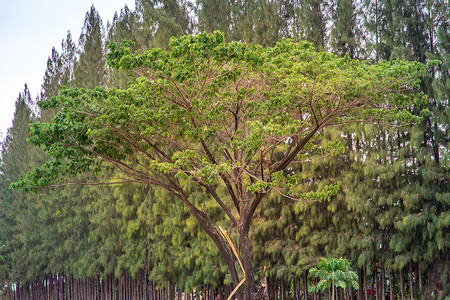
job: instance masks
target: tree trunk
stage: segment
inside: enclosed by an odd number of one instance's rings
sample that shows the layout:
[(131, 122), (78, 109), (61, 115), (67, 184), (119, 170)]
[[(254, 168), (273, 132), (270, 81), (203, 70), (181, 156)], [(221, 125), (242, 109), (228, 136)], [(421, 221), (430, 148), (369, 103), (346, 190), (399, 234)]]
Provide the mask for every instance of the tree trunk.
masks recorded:
[(417, 297), (417, 278), (418, 277), (414, 278), (413, 264), (411, 260), (409, 263), (410, 287), (410, 296), (411, 300), (416, 299)]
[(303, 288), (304, 298), (302, 299), (307, 300), (308, 298), (308, 284), (307, 279), (308, 281), (307, 275), (308, 277), (308, 272), (306, 271), (304, 272), (303, 281)]
[(390, 300), (394, 300), (395, 284), (395, 271), (389, 270), (389, 282), (390, 296)]
[[(254, 272), (252, 264), (251, 250), (250, 243), (249, 234), (249, 230), (250, 220), (243, 217), (243, 223), (238, 227), (240, 238), (240, 247), (242, 259), (242, 263), (244, 268), (245, 274), (245, 300), (251, 300), (256, 292), (256, 285), (254, 281)], [(237, 299), (242, 299), (241, 297)]]
[(364, 272), (363, 279), (363, 285), (364, 299), (367, 300), (368, 300), (367, 291), (367, 268), (365, 265), (364, 269), (363, 274)]
[(281, 279), (280, 282), (280, 286), (281, 300), (286, 300), (286, 287), (284, 279)]
[(416, 277), (418, 281), (419, 288), (419, 292), (423, 292), (422, 279), (422, 273), (420, 265), (420, 257), (417, 263), (417, 275)]
[(364, 285), (363, 281), (363, 277), (364, 271), (363, 273), (363, 268), (361, 268), (360, 267), (358, 276), (359, 274), (358, 282), (359, 286), (358, 293), (358, 300), (362, 300), (363, 298), (363, 293), (365, 288)]
[(373, 267), (373, 276), (372, 293), (372, 299), (380, 299), (379, 296), (378, 279), (377, 269), (376, 262), (374, 262)]
[(405, 282), (404, 273), (403, 269), (400, 269), (399, 274), (400, 272), (400, 276), (401, 292), (401, 300), (404, 300), (405, 298)]
[(380, 292), (381, 296), (381, 300), (386, 300), (386, 285), (385, 270), (385, 266), (383, 262), (381, 265), (381, 287)]

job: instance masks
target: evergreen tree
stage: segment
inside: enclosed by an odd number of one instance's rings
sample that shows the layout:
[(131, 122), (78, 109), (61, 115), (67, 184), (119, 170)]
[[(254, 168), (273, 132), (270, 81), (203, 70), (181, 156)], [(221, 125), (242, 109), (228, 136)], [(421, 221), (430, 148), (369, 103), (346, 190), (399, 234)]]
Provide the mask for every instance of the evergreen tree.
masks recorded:
[[(60, 55), (53, 46), (52, 53), (47, 62), (47, 66), (41, 87), (40, 98), (41, 100), (48, 99), (58, 94), (60, 89), (64, 86), (68, 87), (72, 85), (74, 68), (76, 61), (76, 47), (72, 40), (70, 31), (68, 31), (66, 39), (62, 41), (62, 51)], [(50, 120), (56, 112), (52, 110), (40, 111), (40, 118), (44, 121)]]
[(352, 58), (356, 58), (358, 55), (358, 50), (359, 41), (357, 29), (357, 14), (355, 1), (351, 0), (336, 0), (333, 6), (332, 16), (333, 26), (331, 30), (331, 47), (335, 53), (341, 56), (348, 54)]
[(393, 5), (394, 7), (396, 2), (380, 0), (364, 0), (362, 9), (363, 21), (365, 29), (365, 42), (364, 46), (367, 58), (377, 62), (382, 59), (389, 60), (391, 56), (393, 46), (395, 42), (394, 40), (396, 35), (401, 35), (402, 33), (397, 21), (393, 19)]
[(229, 40), (231, 36), (232, 28), (232, 13), (231, 13), (234, 2), (229, 0), (196, 0), (196, 13), (198, 17), (198, 30), (201, 32), (212, 32), (218, 30), (224, 33), (226, 39)]
[(62, 79), (62, 60), (59, 54), (53, 46), (51, 57), (48, 58), (47, 63), (47, 67), (43, 78), (44, 82), (41, 86), (41, 93), (40, 97), (47, 99), (57, 95), (59, 91), (62, 87), (61, 83)]
[(326, 49), (327, 32), (326, 27), (328, 6), (328, 2), (325, 0), (299, 0), (299, 5), (297, 6), (295, 11), (297, 16), (297, 27), (295, 28), (294, 37), (297, 39), (304, 39), (313, 43), (318, 51)]
[(71, 86), (74, 79), (74, 70), (76, 62), (77, 56), (77, 51), (76, 46), (72, 39), (71, 31), (68, 31), (67, 34), (66, 39), (62, 41), (61, 64), (63, 74), (60, 82), (61, 86)]
[(185, 0), (138, 0), (136, 3), (136, 9), (142, 24), (142, 31), (141, 36), (147, 41), (146, 47), (154, 47), (167, 48), (169, 40), (172, 36), (178, 36), (192, 32), (191, 20), (189, 16), (190, 8), (189, 2)]
[(2, 245), (0, 255), (5, 259), (4, 268), (9, 269), (8, 280), (23, 280), (29, 276), (38, 276), (38, 272), (29, 273), (29, 267), (30, 258), (33, 254), (26, 251), (32, 247), (36, 240), (37, 231), (31, 232), (35, 228), (32, 222), (36, 222), (34, 215), (30, 212), (35, 210), (37, 203), (27, 200), (35, 198), (13, 190), (9, 190), (9, 185), (22, 175), (30, 170), (30, 168), (40, 161), (36, 160), (36, 148), (28, 146), (26, 140), (28, 138), (29, 130), (28, 125), (36, 120), (34, 109), (35, 104), (26, 85), (24, 91), (20, 93), (15, 105), (15, 110), (12, 127), (8, 129), (6, 136), (2, 144), (0, 177), (1, 181), (0, 204), (2, 217), (0, 219), (2, 225), (0, 228), (0, 244)]
[[(114, 42), (120, 42), (125, 39), (133, 41), (135, 44), (135, 49), (145, 49), (143, 45), (138, 40), (138, 27), (139, 27), (137, 14), (133, 12), (126, 6), (120, 11), (120, 15), (115, 13), (111, 24), (108, 24), (108, 34), (107, 43)], [(111, 68), (108, 68), (108, 80), (108, 86), (112, 86), (122, 88), (126, 88), (132, 77), (119, 70), (115, 70)]]
[(105, 84), (106, 65), (104, 41), (105, 37), (103, 23), (97, 10), (92, 6), (89, 12), (86, 14), (83, 28), (79, 40), (79, 57), (74, 68), (74, 85), (79, 87), (88, 88), (92, 88), (96, 86)]

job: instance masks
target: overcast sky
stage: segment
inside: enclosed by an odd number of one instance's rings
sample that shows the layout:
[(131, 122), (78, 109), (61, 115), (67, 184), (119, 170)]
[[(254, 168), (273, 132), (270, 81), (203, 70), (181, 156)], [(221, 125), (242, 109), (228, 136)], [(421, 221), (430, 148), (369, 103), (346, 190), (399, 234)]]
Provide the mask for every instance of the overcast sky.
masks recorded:
[(86, 14), (92, 5), (98, 10), (105, 28), (108, 20), (112, 20), (115, 11), (119, 11), (126, 5), (134, 11), (134, 0), (5, 0), (0, 0), (0, 125), (1, 141), (4, 138), (7, 128), (11, 127), (15, 106), (15, 102), (20, 92), (22, 92), (26, 83), (33, 98), (39, 94), (48, 57), (53, 46), (61, 53), (61, 42), (66, 36), (69, 29), (72, 34), (73, 40), (77, 43)]

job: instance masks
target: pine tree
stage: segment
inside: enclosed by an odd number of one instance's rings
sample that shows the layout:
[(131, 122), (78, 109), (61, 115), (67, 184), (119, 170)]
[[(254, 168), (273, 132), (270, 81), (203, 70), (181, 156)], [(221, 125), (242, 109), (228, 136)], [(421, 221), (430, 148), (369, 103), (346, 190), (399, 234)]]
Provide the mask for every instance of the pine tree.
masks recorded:
[(43, 98), (48, 99), (52, 97), (57, 95), (62, 87), (61, 83), (63, 74), (62, 73), (62, 60), (59, 54), (53, 46), (51, 55), (47, 61), (47, 67), (43, 78), (44, 82), (41, 86), (41, 93), (40, 97)]
[(353, 0), (336, 0), (333, 6), (333, 11), (332, 16), (333, 26), (331, 30), (331, 49), (339, 55), (343, 56), (344, 54), (348, 54), (352, 58), (357, 58), (359, 41), (357, 29), (357, 15), (356, 6)]
[(65, 40), (63, 40), (61, 44), (62, 48), (61, 56), (61, 66), (63, 71), (63, 75), (60, 84), (63, 86), (71, 86), (74, 78), (74, 70), (76, 62), (77, 56), (76, 46), (72, 39), (71, 31), (68, 31)]
[(74, 68), (74, 85), (79, 87), (88, 88), (92, 88), (96, 86), (105, 84), (106, 65), (104, 41), (105, 35), (102, 21), (98, 12), (93, 5), (87, 14), (86, 14), (83, 28), (79, 40), (79, 57)]
[[(53, 46), (51, 55), (47, 61), (47, 67), (44, 76), (42, 86), (41, 84), (40, 100), (50, 99), (52, 97), (58, 95), (60, 89), (65, 86), (68, 87), (72, 85), (73, 80), (74, 66), (76, 62), (76, 47), (72, 40), (70, 31), (68, 31), (66, 39), (62, 41), (61, 45), (62, 47), (62, 51), (60, 55)], [(43, 111), (40, 111), (40, 119), (43, 121), (47, 121), (51, 119), (56, 112), (52, 110), (47, 110)]]
[(313, 43), (318, 51), (327, 49), (326, 48), (327, 33), (326, 28), (328, 4), (326, 0), (300, 0), (298, 5), (295, 10), (298, 22), (297, 22), (294, 34), (294, 38), (307, 40)]
[(212, 32), (218, 30), (224, 33), (226, 39), (229, 41), (232, 30), (232, 13), (233, 1), (225, 0), (196, 0), (196, 14), (199, 18), (198, 23), (198, 30), (201, 32)]
[[(10, 273), (7, 279), (11, 280), (24, 279), (29, 278), (30, 265), (28, 265), (31, 254), (25, 250), (32, 248), (35, 241), (37, 232), (33, 232), (33, 223), (37, 219), (29, 212), (35, 211), (36, 203), (27, 200), (35, 198), (26, 195), (17, 191), (9, 189), (9, 185), (31, 169), (38, 162), (33, 160), (37, 152), (36, 148), (28, 146), (26, 141), (29, 132), (28, 125), (36, 120), (34, 108), (35, 104), (26, 85), (25, 88), (16, 101), (16, 105), (12, 127), (8, 129), (6, 137), (2, 144), (2, 153), (1, 151), (2, 162), (0, 171), (1, 183), (0, 203), (2, 217), (1, 219), (2, 225), (0, 228), (0, 244), (2, 245), (0, 254), (5, 260), (5, 264)], [(35, 271), (31, 276), (38, 275)]]
[(393, 14), (393, 10), (396, 4), (394, 1), (374, 0), (364, 0), (361, 13), (363, 16), (363, 21), (365, 29), (365, 42), (364, 46), (365, 50), (365, 57), (374, 61), (377, 62), (383, 59), (389, 61), (395, 41), (395, 35), (402, 35), (402, 27), (397, 23), (402, 19), (394, 19)]
[[(120, 42), (126, 39), (135, 42), (135, 49), (145, 49), (144, 45), (143, 45), (137, 40), (138, 36), (138, 28), (139, 26), (137, 14), (133, 12), (126, 6), (120, 11), (120, 15), (115, 13), (111, 24), (108, 23), (107, 29), (108, 33), (107, 43), (114, 42)], [(130, 76), (119, 70), (115, 70), (111, 68), (108, 68), (107, 73), (107, 78), (108, 86), (112, 86), (122, 88), (126, 88), (131, 78)]]
[(140, 0), (136, 2), (136, 9), (142, 24), (142, 32), (141, 34), (148, 44), (146, 46), (163, 48), (167, 49), (169, 39), (173, 36), (179, 36), (185, 34), (191, 33), (191, 21), (189, 15), (189, 10), (190, 6), (188, 1), (182, 0)]

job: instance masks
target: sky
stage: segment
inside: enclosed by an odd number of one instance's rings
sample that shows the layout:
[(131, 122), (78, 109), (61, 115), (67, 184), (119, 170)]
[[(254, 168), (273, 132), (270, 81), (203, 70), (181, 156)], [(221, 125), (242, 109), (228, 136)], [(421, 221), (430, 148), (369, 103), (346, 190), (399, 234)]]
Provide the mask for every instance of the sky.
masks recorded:
[(0, 127), (1, 141), (5, 136), (7, 128), (11, 127), (15, 108), (15, 102), (19, 95), (24, 89), (26, 83), (34, 99), (39, 93), (46, 67), (47, 60), (53, 47), (61, 53), (61, 41), (66, 38), (69, 29), (72, 34), (73, 41), (77, 43), (84, 23), (84, 17), (93, 4), (99, 13), (106, 28), (107, 20), (111, 21), (115, 11), (119, 12), (126, 4), (133, 11), (135, 7), (134, 0), (24, 0), (18, 1), (12, 0), (0, 0)]

